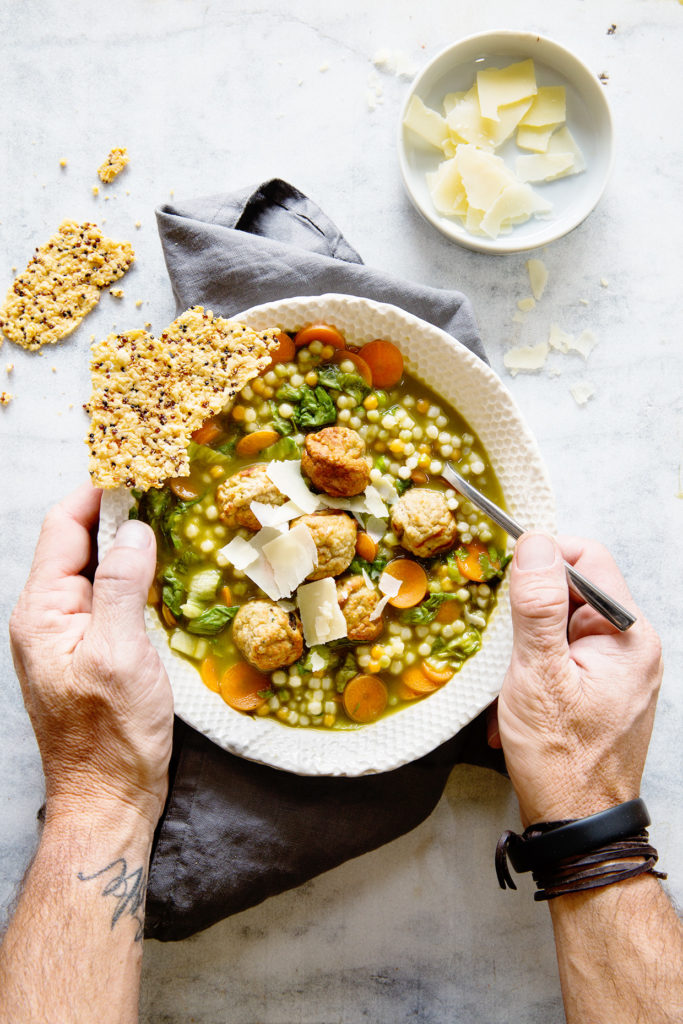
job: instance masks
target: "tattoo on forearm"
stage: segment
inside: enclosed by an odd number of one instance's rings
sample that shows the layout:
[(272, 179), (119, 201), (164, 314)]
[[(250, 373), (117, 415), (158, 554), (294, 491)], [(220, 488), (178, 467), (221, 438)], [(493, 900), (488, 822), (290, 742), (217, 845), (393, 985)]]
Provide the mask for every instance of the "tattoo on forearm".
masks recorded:
[(100, 870), (90, 875), (79, 872), (77, 876), (80, 881), (87, 882), (110, 875), (101, 892), (102, 897), (112, 897), (115, 901), (111, 923), (112, 930), (122, 915), (130, 916), (136, 923), (136, 933), (133, 939), (137, 942), (142, 941), (144, 924), (144, 903), (146, 891), (147, 875), (143, 866), (129, 873), (126, 858), (119, 858)]

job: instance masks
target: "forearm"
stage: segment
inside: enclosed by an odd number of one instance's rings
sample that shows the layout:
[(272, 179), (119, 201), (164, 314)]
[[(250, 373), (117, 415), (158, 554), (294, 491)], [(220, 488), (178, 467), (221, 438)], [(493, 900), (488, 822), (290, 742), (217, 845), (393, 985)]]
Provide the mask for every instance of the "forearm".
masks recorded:
[(46, 1024), (126, 1024), (137, 1021), (145, 890), (152, 833), (150, 826), (130, 807), (114, 804), (88, 811), (49, 807), (41, 841), (17, 909), (0, 951), (0, 1021), (21, 1024), (40, 1020)]
[(670, 902), (655, 877), (644, 875), (634, 879), (587, 892), (561, 896), (550, 903), (566, 1015), (568, 1024), (665, 1024), (677, 1024), (683, 1017), (683, 931)]

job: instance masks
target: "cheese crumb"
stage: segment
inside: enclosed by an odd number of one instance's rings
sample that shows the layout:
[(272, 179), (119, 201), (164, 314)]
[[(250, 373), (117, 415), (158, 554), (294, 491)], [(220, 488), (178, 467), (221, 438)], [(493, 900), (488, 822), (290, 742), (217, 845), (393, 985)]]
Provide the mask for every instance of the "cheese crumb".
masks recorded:
[(594, 397), (595, 391), (594, 386), (588, 382), (581, 382), (569, 388), (570, 393), (578, 405), (582, 406), (586, 404), (590, 398)]
[(109, 289), (111, 295), (116, 298), (119, 299), (124, 297), (124, 290), (121, 288)]
[(535, 346), (521, 346), (510, 350), (503, 355), (503, 363), (513, 377), (519, 372), (530, 372), (541, 369), (545, 364), (549, 351), (549, 342), (542, 342)]
[(527, 297), (517, 301), (517, 308), (523, 312), (529, 312), (534, 308), (536, 304), (536, 300), (531, 297)]
[(526, 263), (526, 267), (528, 274), (532, 293), (537, 302), (540, 300), (547, 284), (549, 274), (545, 264), (539, 259), (529, 259)]
[(98, 196), (99, 194), (99, 187), (95, 185), (93, 186), (92, 187), (92, 192), (93, 196)]
[(6, 365), (6, 373), (9, 374), (13, 371), (14, 367), (14, 363), (9, 363), (7, 364)]
[(609, 283), (604, 277), (600, 279), (600, 283), (601, 287), (606, 288), (608, 287)]
[(143, 305), (143, 300), (139, 299), (140, 300), (136, 300), (135, 305), (138, 309), (139, 308)]
[(415, 64), (407, 54), (400, 50), (392, 51), (384, 48), (377, 51), (371, 60), (374, 66), (386, 73), (410, 80), (415, 76), (417, 69)]

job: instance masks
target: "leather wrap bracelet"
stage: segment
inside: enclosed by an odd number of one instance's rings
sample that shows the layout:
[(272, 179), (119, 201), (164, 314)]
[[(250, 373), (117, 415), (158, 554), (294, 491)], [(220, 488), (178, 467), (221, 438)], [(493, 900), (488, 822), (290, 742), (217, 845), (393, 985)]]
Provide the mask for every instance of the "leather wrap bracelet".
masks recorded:
[[(564, 894), (601, 887), (646, 873), (662, 878), (667, 876), (654, 870), (658, 857), (657, 851), (650, 845), (646, 829), (651, 821), (643, 800), (635, 799), (582, 819), (537, 823), (528, 827), (521, 836), (507, 830), (498, 840), (495, 859), (497, 876), (501, 888), (517, 889), (508, 869), (508, 858), (517, 873), (531, 871), (539, 891), (535, 895), (535, 900), (548, 900)], [(632, 858), (642, 858), (638, 864)]]

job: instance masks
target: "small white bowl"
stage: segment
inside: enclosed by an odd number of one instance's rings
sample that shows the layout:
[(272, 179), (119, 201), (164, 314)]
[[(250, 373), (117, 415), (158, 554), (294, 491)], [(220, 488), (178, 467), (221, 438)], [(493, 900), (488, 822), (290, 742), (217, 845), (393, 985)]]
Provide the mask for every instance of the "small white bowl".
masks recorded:
[[(577, 57), (554, 41), (532, 33), (497, 31), (470, 36), (448, 47), (430, 61), (412, 83), (401, 113), (398, 137), (399, 164), (405, 188), (416, 209), (433, 225), (451, 239), (472, 250), (496, 254), (519, 252), (539, 247), (565, 235), (583, 221), (597, 204), (606, 186), (614, 161), (612, 117), (603, 86), (593, 72)], [(470, 89), (477, 72), (487, 67), (502, 67), (528, 57), (534, 60), (538, 85), (564, 86), (566, 90), (567, 112), (566, 122), (586, 160), (586, 171), (554, 181), (531, 186), (554, 205), (554, 211), (548, 219), (531, 219), (494, 239), (468, 233), (459, 218), (443, 216), (436, 211), (427, 187), (426, 172), (435, 170), (444, 155), (402, 125), (411, 96), (416, 95), (428, 106), (441, 112), (443, 96), (450, 92)], [(519, 152), (512, 138), (497, 153), (505, 158), (509, 150)]]

